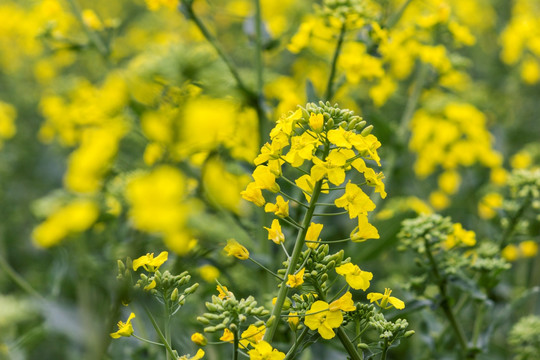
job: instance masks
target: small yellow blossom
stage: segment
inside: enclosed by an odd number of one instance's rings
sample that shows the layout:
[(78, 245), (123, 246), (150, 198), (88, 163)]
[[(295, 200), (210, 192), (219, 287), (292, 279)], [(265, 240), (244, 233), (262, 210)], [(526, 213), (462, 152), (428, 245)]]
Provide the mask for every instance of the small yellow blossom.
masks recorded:
[(191, 341), (200, 346), (205, 346), (207, 343), (208, 342), (205, 336), (202, 334), (198, 332), (195, 333), (191, 335)]
[(338, 299), (329, 304), (329, 310), (331, 311), (335, 311), (340, 310), (345, 311), (347, 312), (356, 310), (356, 308), (352, 299), (352, 295), (348, 290), (345, 294)]
[(260, 342), (263, 338), (266, 330), (266, 326), (262, 325), (258, 327), (253, 325), (249, 325), (248, 329), (241, 333), (240, 338), (240, 343), (245, 349), (250, 343), (253, 347)]
[(498, 168), (493, 168), (490, 173), (490, 180), (493, 184), (498, 185), (504, 185), (506, 182), (508, 177), (508, 173), (505, 169), (501, 167), (496, 167)]
[(225, 250), (227, 252), (227, 256), (234, 256), (239, 259), (244, 260), (245, 260), (249, 258), (249, 252), (245, 247), (240, 244), (234, 239), (229, 239), (228, 241), (227, 239), (227, 244), (224, 248), (224, 252)]
[(497, 215), (497, 209), (501, 208), (503, 203), (503, 198), (501, 194), (497, 193), (488, 193), (482, 198), (478, 204), (478, 212), (480, 217), (484, 219), (491, 219)]
[(184, 355), (178, 358), (178, 360), (199, 360), (203, 358), (205, 354), (204, 350), (200, 349), (199, 349), (196, 354), (192, 357), (188, 355)]
[(208, 282), (215, 282), (215, 280), (219, 277), (220, 273), (219, 269), (214, 266), (209, 264), (206, 264), (199, 267), (199, 273), (202, 279)]
[(364, 291), (370, 286), (370, 281), (373, 277), (373, 274), (371, 272), (363, 271), (356, 265), (350, 264), (352, 263), (347, 263), (336, 268), (336, 272), (340, 275), (344, 276), (346, 281), (352, 288), (356, 290), (361, 289)]
[(432, 192), (431, 192), (429, 196), (429, 201), (433, 208), (437, 210), (442, 210), (447, 208), (450, 204), (450, 199), (445, 192), (437, 190)]
[(284, 242), (285, 240), (284, 234), (282, 232), (281, 226), (278, 220), (274, 219), (272, 223), (270, 228), (264, 227), (268, 232), (268, 239), (279, 245), (280, 244)]
[(528, 241), (524, 241), (519, 244), (519, 248), (523, 257), (528, 258), (534, 257), (537, 255), (538, 251), (538, 245), (535, 241), (531, 240), (526, 240)]
[(308, 228), (305, 238), (307, 247), (312, 249), (316, 249), (318, 247), (318, 243), (320, 240), (319, 236), (321, 231), (322, 231), (323, 225), (324, 224), (320, 224), (314, 223), (312, 222)]
[(264, 189), (269, 190), (275, 193), (279, 192), (280, 188), (276, 181), (276, 177), (271, 171), (269, 167), (264, 165), (257, 166), (252, 175), (254, 179), (256, 184), (260, 189)]
[(438, 181), (439, 188), (448, 194), (455, 194), (457, 191), (461, 182), (461, 177), (457, 171), (445, 171), (439, 176)]
[(268, 203), (265, 206), (265, 212), (273, 212), (277, 216), (284, 218), (289, 216), (289, 200), (285, 201), (283, 197), (279, 195), (276, 198), (276, 204)]
[(91, 9), (84, 9), (81, 14), (84, 24), (89, 28), (93, 30), (102, 30), (103, 26), (102, 22), (101, 21), (95, 12)]
[(405, 305), (403, 301), (397, 298), (390, 296), (391, 292), (393, 291), (386, 287), (384, 294), (378, 293), (368, 293), (367, 298), (371, 303), (374, 302), (380, 307), (384, 309), (388, 309), (392, 307), (392, 306), (399, 310), (404, 309)]
[(510, 244), (503, 248), (501, 252), (501, 256), (506, 260), (510, 262), (512, 262), (518, 259), (520, 255), (520, 253), (518, 247), (512, 244)]
[(328, 156), (327, 156), (325, 162), (315, 156), (313, 159), (314, 166), (311, 169), (311, 177), (313, 180), (318, 181), (325, 177), (334, 185), (339, 186), (345, 181), (345, 172), (344, 167), (345, 167), (347, 158), (343, 153), (338, 150), (332, 150)]
[(283, 360), (286, 356), (283, 352), (279, 352), (277, 349), (273, 349), (269, 343), (265, 341), (261, 341), (253, 347), (255, 348), (251, 350), (248, 353), (250, 357), (250, 360)]
[(316, 132), (316, 133), (320, 133), (323, 129), (324, 123), (324, 118), (322, 114), (317, 114), (311, 113), (309, 120), (309, 124), (312, 130)]
[(524, 151), (520, 151), (511, 157), (510, 162), (511, 167), (515, 169), (524, 169), (529, 167), (532, 163), (532, 158), (531, 156), (528, 152)]
[(287, 283), (286, 283), (289, 287), (294, 288), (298, 287), (304, 283), (304, 279), (303, 278), (305, 270), (305, 268), (300, 269), (297, 273), (292, 275), (288, 275), (288, 279)]
[(241, 194), (242, 198), (255, 204), (256, 206), (260, 207), (264, 205), (265, 205), (266, 201), (263, 196), (261, 190), (261, 188), (254, 182), (250, 182), (247, 186), (246, 190), (243, 191), (239, 194)]
[(358, 217), (358, 225), (351, 233), (351, 240), (354, 242), (361, 242), (365, 241), (369, 239), (379, 239), (380, 236), (376, 228), (368, 222), (368, 218), (367, 215), (361, 214)]
[(133, 271), (137, 271), (138, 268), (142, 266), (146, 271), (155, 272), (168, 258), (168, 252), (163, 250), (158, 256), (154, 258), (154, 253), (148, 253), (134, 260), (133, 261)]
[(332, 339), (335, 335), (334, 328), (338, 328), (343, 322), (343, 316), (340, 310), (330, 311), (329, 304), (323, 301), (319, 300), (312, 304), (310, 308), (306, 313), (304, 324), (312, 330), (317, 330), (323, 339)]
[(234, 340), (234, 334), (227, 328), (225, 328), (223, 334), (220, 338), (221, 341), (228, 342), (232, 343)]
[(219, 294), (218, 295), (219, 298), (222, 299), (229, 297), (232, 293), (230, 292), (226, 286), (219, 285), (218, 284), (216, 288)]
[(131, 320), (136, 317), (134, 313), (131, 313), (126, 322), (126, 323), (119, 321), (117, 325), (118, 325), (118, 331), (114, 333), (111, 333), (110, 336), (115, 339), (122, 337), (130, 337), (134, 332), (134, 330), (131, 323)]
[(151, 281), (150, 284), (146, 285), (143, 289), (144, 291), (148, 291), (153, 289), (155, 288), (157, 284), (155, 280), (155, 279)]
[(448, 250), (458, 245), (463, 244), (466, 246), (474, 246), (476, 243), (476, 234), (472, 231), (468, 231), (464, 229), (460, 223), (453, 224), (453, 233), (449, 234), (444, 244), (444, 245)]
[(359, 159), (354, 160), (351, 165), (365, 176), (366, 182), (369, 186), (375, 187), (375, 192), (379, 193), (382, 199), (386, 198), (387, 194), (385, 190), (385, 186), (382, 180), (384, 179), (384, 175), (382, 172), (376, 173), (372, 168), (368, 168), (365, 163), (361, 158), (357, 158)]
[[(310, 175), (306, 174), (295, 180), (295, 182), (302, 190), (308, 202), (311, 200), (311, 195), (313, 191), (316, 182)], [(329, 192), (329, 186), (327, 181), (323, 179), (323, 183), (321, 187), (321, 193), (325, 194)]]
[(361, 188), (354, 184), (349, 181), (346, 186), (345, 192), (343, 196), (335, 200), (335, 204), (337, 207), (344, 208), (348, 210), (350, 218), (354, 218), (359, 216), (360, 214), (364, 215), (371, 211), (375, 209), (375, 205), (367, 195), (363, 192)]
[(289, 325), (294, 331), (297, 329), (299, 322), (299, 317), (297, 312), (290, 312), (288, 315), (287, 322), (288, 320)]

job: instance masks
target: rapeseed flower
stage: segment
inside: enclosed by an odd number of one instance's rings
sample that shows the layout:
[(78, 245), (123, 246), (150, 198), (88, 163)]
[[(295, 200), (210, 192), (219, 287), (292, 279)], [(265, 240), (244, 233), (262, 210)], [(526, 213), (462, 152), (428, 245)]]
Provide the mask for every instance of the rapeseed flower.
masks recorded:
[(328, 303), (320, 300), (319, 300), (312, 304), (310, 308), (306, 313), (304, 324), (312, 330), (317, 330), (323, 339), (332, 339), (335, 335), (334, 328), (338, 328), (343, 322), (343, 316), (340, 310), (331, 311)]
[(280, 244), (284, 242), (285, 240), (284, 234), (282, 232), (281, 226), (278, 220), (274, 219), (272, 223), (270, 228), (264, 227), (268, 232), (268, 239), (279, 245)]
[(364, 215), (371, 211), (375, 209), (375, 205), (369, 197), (364, 193), (360, 187), (354, 184), (349, 181), (346, 185), (346, 187), (344, 195), (334, 201), (336, 206), (341, 208), (345, 208), (349, 213), (350, 218), (354, 218), (360, 215)]
[(380, 237), (378, 232), (376, 228), (368, 222), (368, 217), (364, 214), (359, 214), (358, 217), (358, 226), (353, 229), (350, 236), (353, 242), (361, 242), (365, 241), (369, 239), (379, 239)]
[(154, 258), (154, 253), (148, 253), (134, 260), (133, 261), (133, 271), (137, 271), (138, 268), (142, 266), (147, 271), (151, 272), (155, 272), (163, 263), (167, 261), (168, 257), (168, 252), (163, 250), (158, 256)]
[(128, 318), (126, 322), (126, 323), (119, 321), (117, 325), (118, 327), (118, 331), (114, 333), (111, 333), (110, 336), (115, 339), (122, 337), (130, 337), (134, 332), (134, 330), (131, 323), (131, 320), (136, 317), (134, 313), (131, 313)]
[(253, 325), (249, 325), (249, 326), (245, 331), (241, 333), (240, 338), (240, 343), (245, 349), (250, 344), (254, 346), (259, 343), (263, 339), (266, 329), (265, 324), (258, 327)]
[(343, 311), (352, 311), (356, 310), (356, 308), (352, 299), (352, 295), (348, 290), (345, 294), (338, 299), (329, 304), (329, 310), (332, 311), (342, 310)]
[(245, 190), (240, 193), (243, 199), (244, 199), (253, 203), (257, 206), (260, 207), (264, 205), (265, 205), (266, 201), (263, 196), (262, 193), (261, 188), (254, 182), (250, 182), (247, 186)]
[(364, 291), (370, 286), (370, 281), (373, 277), (373, 274), (371, 272), (363, 271), (356, 265), (350, 263), (349, 263), (336, 267), (336, 272), (340, 275), (344, 276), (346, 281), (352, 288), (356, 290), (361, 289)]
[(223, 250), (227, 252), (227, 256), (233, 256), (239, 259), (244, 260), (248, 259), (249, 257), (249, 252), (245, 247), (240, 244), (234, 239), (228, 239), (226, 245)]
[(254, 179), (256, 184), (260, 189), (264, 189), (269, 190), (275, 193), (280, 191), (280, 187), (276, 182), (276, 177), (271, 171), (269, 167), (264, 165), (257, 166), (252, 175)]
[(405, 305), (403, 301), (397, 298), (390, 296), (392, 290), (386, 287), (384, 294), (378, 293), (368, 293), (367, 298), (371, 303), (374, 302), (380, 307), (384, 309), (388, 309), (392, 307), (392, 306), (399, 310), (404, 309)]
[(305, 268), (300, 269), (296, 274), (288, 275), (288, 279), (287, 283), (286, 283), (289, 287), (294, 288), (298, 287), (304, 283), (304, 279), (303, 278), (305, 270)]
[(312, 222), (308, 228), (307, 231), (305, 238), (307, 247), (312, 249), (316, 249), (318, 247), (318, 243), (320, 240), (319, 236), (321, 231), (322, 231), (323, 225), (324, 224), (320, 224), (314, 223)]
[(289, 216), (289, 200), (285, 201), (283, 197), (279, 195), (276, 198), (276, 204), (268, 203), (265, 206), (265, 212), (273, 212), (277, 216), (284, 218)]
[(198, 345), (203, 346), (205, 346), (207, 343), (208, 342), (205, 336), (202, 334), (198, 332), (195, 333), (191, 335), (191, 341)]
[(285, 358), (285, 354), (283, 352), (279, 352), (277, 349), (273, 349), (271, 345), (265, 341), (261, 341), (253, 347), (255, 348), (251, 350), (248, 353), (250, 357), (250, 360), (282, 360)]

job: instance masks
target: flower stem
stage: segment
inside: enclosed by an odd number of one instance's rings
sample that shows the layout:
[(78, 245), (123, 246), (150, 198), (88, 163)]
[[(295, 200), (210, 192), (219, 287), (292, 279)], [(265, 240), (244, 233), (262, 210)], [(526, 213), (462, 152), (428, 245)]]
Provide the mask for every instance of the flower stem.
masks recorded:
[(343, 21), (338, 39), (334, 53), (331, 65), (331, 69), (326, 88), (325, 97), (323, 100), (327, 101), (331, 101), (334, 94), (334, 80), (336, 72), (337, 64), (346, 31), (346, 23), (347, 22)]
[(299, 338), (296, 338), (294, 343), (292, 347), (288, 351), (284, 360), (290, 360), (294, 358), (295, 354), (295, 353), (298, 348), (302, 343), (309, 330), (309, 328), (308, 327), (304, 327), (304, 328), (298, 337)]
[(265, 270), (272, 275), (281, 281), (285, 280), (278, 275), (270, 270), (259, 262), (250, 257), (248, 259), (260, 267)]
[(151, 322), (156, 332), (163, 343), (163, 344), (167, 350), (167, 354), (170, 358), (174, 359), (175, 357), (174, 351), (172, 349), (170, 345), (157, 323), (153, 316), (149, 310), (145, 305), (144, 307), (145, 311)]
[(239, 337), (238, 330), (235, 330), (233, 334), (234, 334), (233, 347), (233, 360), (237, 360), (238, 359), (239, 343)]
[(441, 303), (441, 307), (455, 333), (458, 339), (460, 345), (463, 351), (466, 356), (469, 352), (469, 348), (463, 330), (457, 321), (454, 314), (449, 302), (449, 297), (447, 293), (446, 281), (440, 274), (438, 270), (436, 262), (433, 256), (431, 251), (431, 247), (428, 240), (426, 238), (424, 241), (427, 256), (429, 260), (438, 285), (442, 300)]
[[(292, 275), (296, 269), (297, 264), (305, 242), (305, 237), (313, 215), (315, 210), (317, 201), (321, 192), (322, 184), (322, 180), (319, 180), (314, 187), (311, 199), (308, 209), (307, 209), (302, 222), (302, 227), (299, 231), (297, 237), (285, 276), (278, 293), (277, 299), (271, 314), (276, 319), (268, 329), (265, 334), (263, 339), (270, 343), (272, 340), (279, 324), (278, 320), (280, 317), (285, 299), (287, 295), (288, 289), (286, 282), (288, 275)], [(326, 157), (328, 151), (328, 146), (326, 146), (324, 152)]]
[(152, 341), (138, 336), (134, 334), (132, 334), (132, 336), (141, 341), (151, 344), (159, 346), (164, 346), (164, 344)]

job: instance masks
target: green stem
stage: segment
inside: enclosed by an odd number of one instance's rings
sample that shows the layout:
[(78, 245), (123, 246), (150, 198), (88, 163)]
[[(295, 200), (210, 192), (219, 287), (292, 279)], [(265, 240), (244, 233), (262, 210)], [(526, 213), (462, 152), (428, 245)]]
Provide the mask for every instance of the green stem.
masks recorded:
[(45, 298), (40, 294), (21, 276), (11, 267), (4, 257), (0, 255), (0, 267), (8, 276), (14, 283), (29, 294), (33, 296), (42, 301), (45, 301)]
[(265, 270), (272, 275), (281, 281), (285, 280), (284, 279), (280, 277), (280, 276), (273, 272), (269, 269), (263, 265), (259, 262), (250, 257), (248, 259), (260, 267)]
[[(278, 293), (277, 299), (271, 314), (276, 319), (267, 330), (263, 339), (270, 343), (274, 336), (279, 323), (279, 321), (283, 306), (287, 295), (288, 289), (286, 282), (288, 275), (292, 275), (296, 269), (297, 264), (304, 245), (306, 234), (316, 207), (316, 204), (320, 194), (322, 186), (322, 180), (319, 180), (315, 185), (309, 206), (304, 216), (302, 223), (302, 227), (299, 231), (297, 237), (289, 263), (287, 270)], [(324, 157), (326, 157), (328, 153), (328, 144), (326, 144), (324, 152)]]
[(201, 20), (195, 13), (192, 6), (192, 1), (186, 1), (182, 3), (185, 5), (185, 13), (188, 19), (192, 20), (201, 32), (202, 34), (218, 54), (227, 67), (234, 78), (236, 82), (238, 87), (249, 99), (253, 99), (253, 93), (250, 91), (241, 78), (236, 68), (228, 56), (218, 43), (216, 38), (212, 35), (208, 29)]
[(294, 343), (292, 347), (288, 351), (284, 360), (290, 360), (294, 359), (295, 355), (295, 353), (298, 348), (302, 343), (305, 337), (309, 331), (309, 328), (305, 327), (304, 328), (298, 337), (299, 338), (296, 338)]
[(256, 99), (257, 104), (256, 108), (259, 124), (259, 132), (261, 144), (264, 144), (269, 133), (268, 124), (265, 111), (265, 101), (263, 89), (264, 88), (263, 71), (264, 67), (263, 62), (262, 33), (262, 16), (260, 0), (254, 0), (255, 10), (255, 36), (256, 34), (255, 43), (256, 47), (255, 64), (257, 82)]
[(502, 249), (507, 245), (520, 219), (525, 211), (531, 203), (531, 199), (529, 195), (525, 200), (521, 206), (511, 218), (507, 228), (503, 234), (499, 248)]
[(362, 358), (358, 352), (357, 352), (356, 348), (347, 335), (342, 327), (340, 326), (337, 330), (336, 332), (338, 337), (352, 360), (362, 360)]
[(168, 357), (172, 358), (173, 359), (175, 358), (175, 354), (160, 328), (159, 327), (156, 321), (149, 310), (145, 305), (144, 307), (145, 311), (151, 322), (156, 332), (166, 348)]
[(335, 78), (338, 59), (340, 54), (344, 38), (346, 31), (346, 23), (347, 22), (343, 21), (338, 39), (334, 53), (331, 65), (331, 69), (327, 84), (324, 101), (331, 101), (334, 94), (334, 78)]
[(476, 313), (476, 317), (474, 323), (474, 328), (473, 332), (472, 345), (477, 348), (478, 339), (482, 328), (482, 324), (484, 315), (484, 304), (480, 303)]
[(69, 3), (75, 16), (83, 28), (88, 37), (102, 56), (107, 59), (109, 54), (109, 50), (104, 42), (98, 34), (87, 26), (83, 19), (81, 10), (75, 0), (68, 0), (68, 4)]
[(164, 344), (152, 341), (138, 336), (134, 334), (132, 334), (132, 336), (141, 341), (154, 345), (160, 346), (164, 346)]
[(237, 360), (238, 359), (239, 345), (239, 341), (238, 330), (235, 330), (233, 333), (234, 338), (233, 343), (233, 360)]
[[(171, 344), (171, 336), (170, 325), (171, 311), (169, 301), (169, 299), (165, 298), (164, 299), (165, 309), (165, 313), (164, 328), (165, 334), (164, 334), (167, 341), (167, 343)], [(171, 360), (175, 359), (175, 357), (171, 357), (167, 350), (166, 352), (166, 358), (167, 360)]]
[(385, 338), (384, 345), (381, 356), (381, 360), (386, 360), (387, 356), (388, 348), (388, 339), (386, 339)]
[(430, 245), (427, 239), (425, 239), (424, 242), (427, 256), (429, 260), (438, 285), (439, 289), (442, 299), (441, 303), (441, 307), (455, 333), (457, 337), (464, 354), (469, 354), (469, 348), (463, 330), (457, 321), (454, 314), (449, 302), (449, 297), (447, 293), (446, 281), (440, 274), (437, 267), (437, 264), (432, 254)]

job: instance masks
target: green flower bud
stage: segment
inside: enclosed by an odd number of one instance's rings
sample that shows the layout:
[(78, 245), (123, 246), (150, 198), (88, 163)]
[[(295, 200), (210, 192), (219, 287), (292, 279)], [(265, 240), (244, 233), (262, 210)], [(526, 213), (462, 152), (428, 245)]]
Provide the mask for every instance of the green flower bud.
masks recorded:
[(373, 129), (373, 125), (370, 125), (366, 127), (362, 130), (361, 134), (362, 136), (366, 136), (370, 134)]
[(198, 316), (196, 319), (196, 320), (204, 325), (206, 325), (210, 323), (210, 322), (206, 317), (202, 316)]
[(404, 337), (407, 338), (412, 336), (416, 333), (415, 332), (414, 330), (410, 330), (406, 332), (405, 331)]
[(199, 286), (199, 285), (200, 284), (196, 283), (194, 284), (190, 287), (186, 289), (185, 288), (184, 294), (188, 295), (192, 294), (196, 291)]
[(369, 345), (365, 343), (360, 343), (356, 346), (360, 349), (367, 350), (369, 349)]
[(172, 302), (176, 302), (179, 298), (179, 295), (178, 288), (175, 288), (171, 294), (170, 298)]
[(212, 326), (208, 326), (210, 327), (206, 327), (202, 330), (205, 332), (209, 333), (213, 333), (217, 331), (216, 327)]
[(273, 322), (274, 322), (276, 317), (274, 315), (270, 317), (266, 322), (266, 327), (268, 328), (272, 326)]

